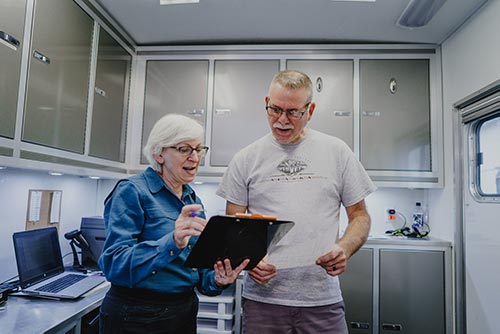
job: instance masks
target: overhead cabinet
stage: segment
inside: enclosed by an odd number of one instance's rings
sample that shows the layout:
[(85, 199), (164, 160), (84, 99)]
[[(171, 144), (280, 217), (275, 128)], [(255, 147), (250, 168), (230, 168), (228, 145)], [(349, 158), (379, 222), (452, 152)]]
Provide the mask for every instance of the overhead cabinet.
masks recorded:
[[(142, 140), (141, 148), (145, 146), (150, 133), (155, 123), (162, 117), (167, 114), (181, 114), (197, 120), (202, 125), (206, 127), (207, 112), (208, 69), (209, 63), (205, 60), (175, 60), (171, 61), (165, 60), (156, 61), (152, 60), (147, 62), (146, 67), (146, 76)], [(141, 155), (141, 163), (146, 164), (147, 160)]]
[(354, 142), (353, 138), (354, 134), (353, 116), (354, 112), (354, 64), (353, 60), (287, 60), (287, 69), (292, 69), (299, 70), (307, 74), (311, 78), (313, 85), (313, 99), (316, 103), (316, 107), (312, 118), (308, 125), (308, 127), (339, 138), (348, 144), (350, 148), (354, 150)]
[(15, 131), (18, 96), (18, 92), (20, 81), (21, 59), (23, 44), (26, 4), (26, 0), (2, 0), (0, 3), (0, 59), (1, 63), (0, 70), (0, 137), (14, 138)]
[(130, 72), (132, 57), (111, 35), (104, 30), (100, 29), (99, 36), (95, 83), (91, 125), (89, 155), (118, 162), (124, 162), (125, 158), (125, 150), (128, 103), (129, 90)]
[(215, 60), (213, 111), (211, 134), (210, 166), (227, 166), (234, 155), (241, 149), (269, 132), (265, 107), (265, 97), (268, 93), (269, 85), (273, 77), (279, 70), (279, 60)]
[(431, 172), (431, 131), (429, 59), (361, 59), (360, 66), (360, 159), (366, 169), (374, 171), (402, 171)]
[(44, 0), (46, 1), (36, 1), (33, 22), (26, 101), (25, 106), (22, 140), (29, 142), (78, 153), (83, 153), (84, 149), (91, 54), (93, 27), (93, 20), (76, 4), (72, 1)]

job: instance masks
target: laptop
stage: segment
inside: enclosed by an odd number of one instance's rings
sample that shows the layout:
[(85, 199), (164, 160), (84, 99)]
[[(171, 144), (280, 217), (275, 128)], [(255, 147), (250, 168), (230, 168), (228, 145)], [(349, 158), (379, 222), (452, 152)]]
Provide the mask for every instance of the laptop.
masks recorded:
[(58, 232), (54, 226), (48, 228), (38, 229), (19, 232), (13, 234), (14, 249), (18, 271), (21, 291), (23, 295), (60, 299), (76, 299), (95, 287), (106, 281), (104, 277), (96, 275), (90, 276), (80, 273), (65, 271), (63, 263), (59, 241)]

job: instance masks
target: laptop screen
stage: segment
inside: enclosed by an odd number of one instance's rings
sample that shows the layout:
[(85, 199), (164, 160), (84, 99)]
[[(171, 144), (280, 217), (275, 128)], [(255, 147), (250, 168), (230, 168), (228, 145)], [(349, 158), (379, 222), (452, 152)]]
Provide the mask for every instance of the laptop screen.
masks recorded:
[(53, 227), (48, 228), (32, 230), (14, 233), (13, 237), (15, 253), (19, 276), (20, 284), (23, 289), (33, 284), (64, 271), (57, 229)]

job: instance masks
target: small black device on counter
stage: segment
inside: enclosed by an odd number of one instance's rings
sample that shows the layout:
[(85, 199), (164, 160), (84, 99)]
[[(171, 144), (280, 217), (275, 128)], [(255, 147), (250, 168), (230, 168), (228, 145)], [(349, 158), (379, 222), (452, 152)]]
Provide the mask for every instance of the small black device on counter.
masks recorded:
[(99, 270), (97, 263), (100, 256), (101, 255), (105, 240), (105, 233), (104, 218), (101, 216), (91, 216), (89, 217), (82, 217), (81, 220), (80, 230), (84, 238), (88, 241), (90, 248), (88, 249), (82, 249), (81, 264), (88, 269)]

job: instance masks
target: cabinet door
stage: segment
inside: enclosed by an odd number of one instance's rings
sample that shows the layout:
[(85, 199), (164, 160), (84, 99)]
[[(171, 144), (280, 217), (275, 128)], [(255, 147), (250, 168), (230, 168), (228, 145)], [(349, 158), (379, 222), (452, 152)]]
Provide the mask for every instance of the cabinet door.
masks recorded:
[(390, 250), (380, 249), (380, 274), (379, 325), (381, 334), (391, 334), (396, 332), (407, 334), (419, 334), (426, 333), (445, 334), (445, 322), (444, 251), (420, 251)]
[(0, 3), (0, 58), (1, 62), (0, 71), (0, 136), (10, 138), (14, 138), (19, 85), (22, 48), (25, 20), (26, 0), (2, 0)]
[(431, 171), (430, 130), (429, 59), (405, 59), (401, 60), (360, 60), (360, 74), (361, 144), (360, 153), (361, 161), (366, 169), (370, 170), (413, 171)]
[(100, 28), (99, 38), (96, 75), (94, 93), (94, 98), (90, 139), (89, 155), (115, 161), (123, 162), (125, 158), (125, 149), (126, 121), (128, 102), (129, 76), (132, 57), (109, 34)]
[(29, 72), (22, 140), (79, 153), (84, 153), (84, 147), (91, 52), (91, 45), (93, 29), (93, 21), (81, 8), (72, 1), (45, 0), (36, 2), (30, 57)]
[(373, 249), (361, 249), (349, 259), (346, 271), (339, 276), (343, 298), (346, 306), (346, 320), (350, 334), (373, 334)]
[(211, 166), (227, 166), (233, 156), (241, 149), (257, 139), (270, 132), (265, 111), (265, 97), (268, 93), (269, 86), (273, 77), (279, 70), (279, 60), (216, 60), (215, 65), (213, 115), (210, 162)]
[(287, 60), (287, 68), (292, 69), (299, 70), (307, 74), (312, 80), (314, 87), (314, 92), (313, 101), (317, 103), (312, 119), (307, 126), (330, 135), (338, 137), (344, 141), (353, 149), (353, 60)]
[[(142, 148), (146, 143), (152, 128), (156, 122), (163, 116), (170, 113), (182, 114), (190, 117), (200, 122), (205, 128), (206, 118), (207, 95), (208, 79), (208, 61), (202, 60), (179, 60), (165, 61), (147, 61), (146, 78), (145, 101), (143, 123)], [(140, 163), (147, 164), (147, 160), (143, 157)]]

